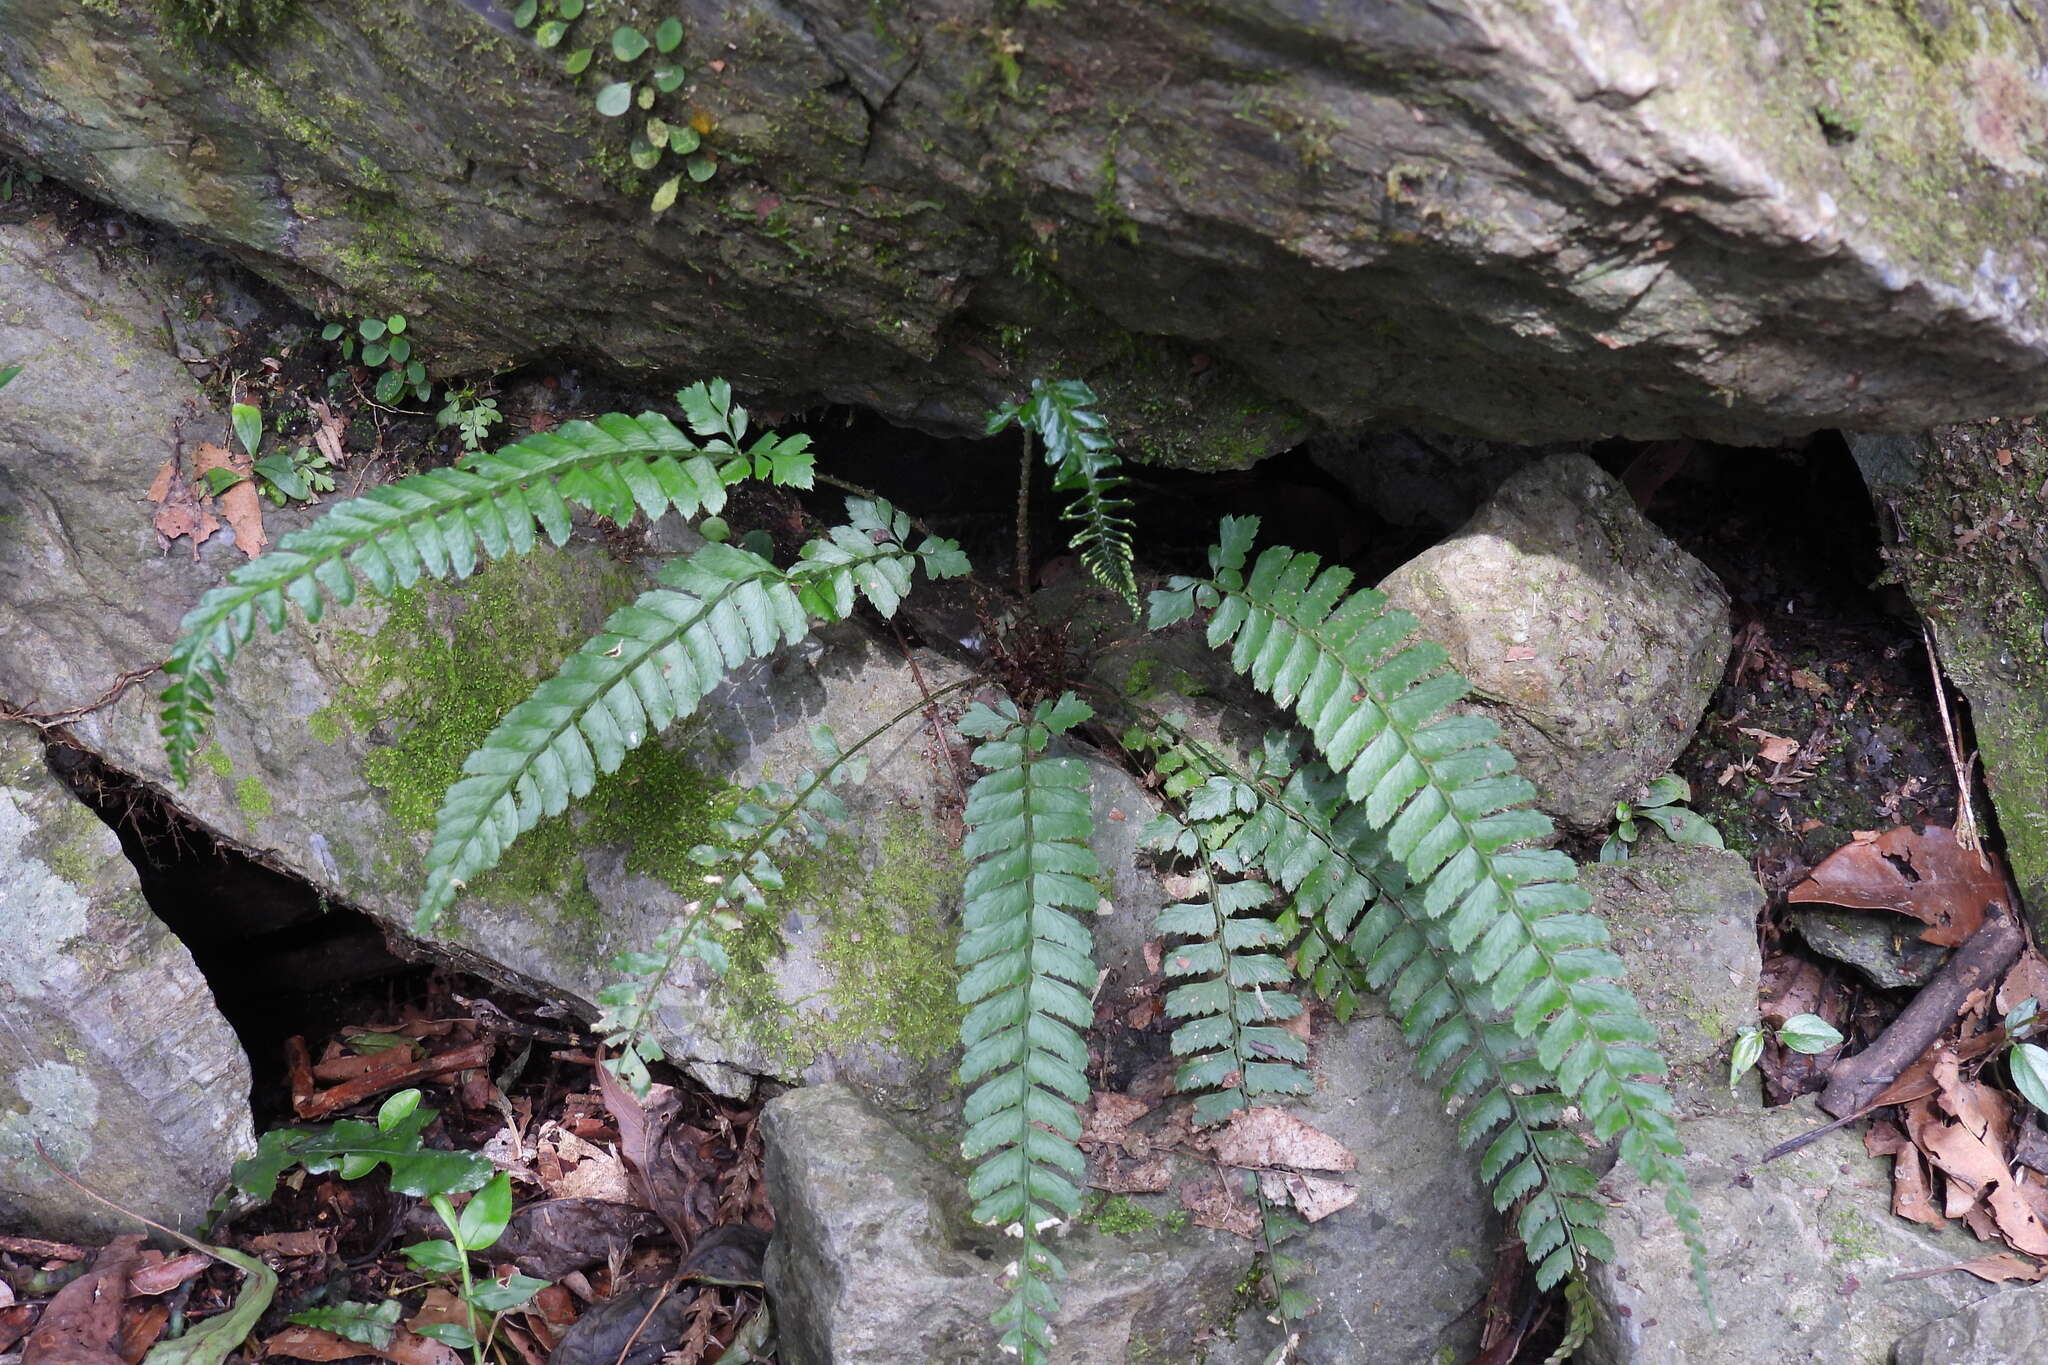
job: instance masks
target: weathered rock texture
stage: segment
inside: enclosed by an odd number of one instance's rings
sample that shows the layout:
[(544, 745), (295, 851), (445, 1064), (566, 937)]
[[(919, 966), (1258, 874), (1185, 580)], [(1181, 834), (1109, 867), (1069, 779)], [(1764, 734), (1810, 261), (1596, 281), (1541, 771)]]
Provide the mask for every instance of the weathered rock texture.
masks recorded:
[(151, 1218), (190, 1229), (198, 1223), (234, 1161), (251, 1150), (248, 1061), (187, 950), (151, 912), (115, 836), (47, 770), (37, 733), (19, 725), (0, 727), (0, 1008), (0, 1228), (89, 1241), (131, 1229), (128, 1220), (86, 1200), (47, 1168), (35, 1152), (39, 1140), (51, 1159), (105, 1196)]
[(1423, 635), (1442, 644), (1474, 687), (1475, 706), (1500, 721), (1506, 746), (1539, 791), (1538, 804), (1567, 824), (1593, 831), (1612, 825), (1614, 803), (1665, 771), (1689, 741), (1726, 661), (1729, 644), (1726, 594), (1712, 572), (1645, 520), (1621, 485), (1582, 454), (1559, 455), (1513, 474), (1457, 533), (1398, 568), (1379, 585), (1392, 601), (1420, 618)]
[(2036, 1286), (1993, 1295), (1959, 1314), (1928, 1325), (1901, 1338), (1895, 1346), (1891, 1365), (2002, 1365), (2037, 1358), (2048, 1342), (2048, 1291)]
[(1878, 505), (1881, 532), (1899, 538), (1885, 553), (1931, 628), (1945, 671), (1965, 695), (2009, 863), (2037, 933), (2048, 931), (2048, 497), (2048, 442), (2034, 419), (1955, 426), (1909, 438), (1851, 437), (1851, 448)]
[(614, 4), (545, 51), (495, 3), (262, 3), (260, 31), (212, 38), (193, 32), (189, 0), (0, 1), (0, 145), (88, 192), (221, 243), (307, 301), (414, 316), (423, 353), (456, 368), (557, 352), (670, 375), (725, 372), (796, 400), (825, 396), (956, 429), (1035, 373), (1079, 373), (1108, 382), (1148, 456), (1183, 462), (1241, 462), (1317, 423), (1397, 422), (1518, 439), (1615, 433), (1752, 436), (1840, 425), (1897, 430), (2048, 402), (2048, 246), (2014, 227), (2040, 218), (2048, 165), (2042, 19), (2027, 7), (1914, 0), (1880, 6), (1737, 0), (1273, 4), (1021, 6), (989, 0), (678, 1), (685, 84), (655, 107), (671, 123), (701, 113), (717, 172), (658, 220), (646, 208), (657, 179), (627, 159), (635, 118), (599, 118), (591, 96), (617, 73), (603, 55), (578, 89), (560, 59), (628, 20), (651, 32), (664, 8)]
[[(765, 1272), (789, 1365), (966, 1365), (992, 1357), (987, 1315), (1002, 1299), (997, 1277), (1011, 1249), (1005, 1237), (967, 1222), (965, 1187), (948, 1147), (927, 1150), (849, 1087), (809, 1087), (772, 1101), (763, 1112), (767, 1181), (778, 1221)], [(1223, 1339), (1250, 1261), (1249, 1244), (1228, 1234), (1192, 1227), (1174, 1233), (1156, 1225), (1123, 1238), (1081, 1226), (1062, 1236), (1055, 1249), (1070, 1270), (1056, 1324), (1058, 1365), (1117, 1365), (1130, 1360), (1198, 1361), (1203, 1343)]]
[[(213, 739), (177, 803), (211, 831), (394, 925), (409, 927), (431, 818), (467, 751), (579, 641), (644, 584), (647, 563), (620, 561), (582, 533), (567, 548), (492, 567), (458, 586), (406, 594), (388, 607), (358, 608), (250, 642), (222, 693)], [(142, 494), (176, 441), (225, 440), (225, 422), (167, 350), (166, 323), (187, 287), (232, 299), (232, 289), (175, 245), (97, 256), (50, 225), (0, 225), (0, 354), (26, 366), (0, 403), (0, 697), (20, 708), (50, 712), (90, 701), (115, 677), (163, 658), (184, 612), (243, 558), (227, 537), (161, 551)], [(840, 842), (794, 859), (792, 892), (732, 944), (735, 970), (716, 991), (682, 980), (663, 997), (662, 1026), (675, 1050), (728, 1090), (746, 1084), (736, 1072), (853, 1076), (878, 1087), (943, 1085), (958, 1012), (944, 921), (958, 889), (959, 868), (928, 814), (943, 790), (944, 763), (914, 721), (872, 747), (871, 779), (848, 794), (857, 815)], [(735, 784), (794, 776), (811, 755), (810, 727), (829, 722), (849, 744), (921, 696), (902, 652), (845, 629), (760, 664), (711, 699), (682, 751), (646, 748), (569, 815), (535, 830), (457, 906), (434, 951), (550, 997), (587, 1002), (614, 978), (612, 955), (646, 945), (702, 885), (688, 853), (732, 807)], [(78, 741), (124, 773), (169, 788), (150, 683), (71, 724)], [(924, 677), (935, 688), (956, 675), (943, 659), (923, 658)], [(271, 511), (273, 536), (309, 514)], [(188, 331), (183, 344), (200, 349), (213, 338)]]
[(1767, 1166), (1756, 1163), (1765, 1150), (1824, 1121), (1809, 1099), (1769, 1111), (1735, 1104), (1721, 1114), (1681, 1122), (1684, 1162), (1705, 1224), (1709, 1272), (1720, 1329), (1712, 1329), (1691, 1278), (1688, 1254), (1657, 1193), (1649, 1193), (1617, 1173), (1607, 1187), (1621, 1201), (1605, 1223), (1618, 1251), (1613, 1264), (1596, 1264), (1590, 1281), (1604, 1311), (1593, 1339), (1579, 1357), (1593, 1365), (1887, 1365), (1895, 1338), (1933, 1319), (1945, 1318), (1999, 1290), (1962, 1273), (1907, 1279), (1909, 1273), (1952, 1265), (1982, 1253), (1984, 1245), (1956, 1228), (1940, 1234), (1890, 1213), (1890, 1163), (1866, 1154), (1860, 1134), (1840, 1129)]
[(1761, 960), (1756, 922), (1766, 897), (1741, 854), (1669, 841), (1647, 831), (1625, 863), (1587, 865), (1580, 878), (1612, 936), (1612, 945), (1628, 965), (1627, 982), (1657, 1028), (1659, 1049), (1673, 1070), (1667, 1080), (1684, 1114), (1705, 1114), (1728, 1104), (1727, 1053), (1738, 1028), (1756, 1023)]

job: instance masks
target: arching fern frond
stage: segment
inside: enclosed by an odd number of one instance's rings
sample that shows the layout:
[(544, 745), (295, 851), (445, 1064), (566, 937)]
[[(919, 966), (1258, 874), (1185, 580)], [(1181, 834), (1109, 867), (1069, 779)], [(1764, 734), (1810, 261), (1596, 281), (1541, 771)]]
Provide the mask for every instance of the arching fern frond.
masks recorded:
[(975, 1220), (1005, 1228), (1022, 1242), (1005, 1302), (994, 1315), (1003, 1347), (1030, 1365), (1048, 1360), (1057, 1300), (1053, 1284), (1066, 1273), (1042, 1234), (1077, 1213), (1086, 1167), (1077, 1145), (1082, 1125), (1076, 1108), (1087, 1100), (1085, 1030), (1094, 1019), (1089, 994), (1095, 983), (1092, 933), (1072, 912), (1095, 907), (1098, 864), (1087, 842), (1093, 828), (1086, 768), (1077, 759), (1047, 756), (1049, 742), (1093, 713), (1070, 693), (1026, 713), (1007, 701), (970, 708), (958, 724), (962, 733), (982, 740), (972, 759), (986, 771), (969, 792), (965, 813), (968, 871), (957, 958), (964, 971), (957, 996), (969, 1009), (962, 1025), (961, 1083), (975, 1087), (967, 1102), (963, 1156), (978, 1164), (969, 1182)]
[(1226, 846), (1231, 854), (1276, 881), (1293, 899), (1280, 924), (1294, 946), (1294, 970), (1324, 997), (1347, 1002), (1358, 987), (1383, 992), (1424, 1079), (1442, 1078), (1445, 1103), (1461, 1110), (1460, 1143), (1468, 1147), (1499, 1131), (1480, 1164), (1499, 1212), (1527, 1197), (1526, 1239), (1541, 1287), (1547, 1288), (1590, 1256), (1610, 1260), (1612, 1245), (1599, 1229), (1602, 1207), (1590, 1198), (1596, 1183), (1578, 1138), (1555, 1129), (1567, 1106), (1548, 1073), (1460, 964), (1460, 953), (1443, 933), (1443, 923), (1419, 912), (1403, 870), (1388, 856), (1381, 838), (1323, 763), (1297, 761), (1299, 743), (1289, 736), (1269, 735), (1246, 773), (1188, 734), (1181, 718), (1166, 716), (1134, 730), (1126, 742), (1152, 752), (1156, 764), (1175, 773), (1166, 788), (1229, 790), (1237, 816)]
[[(723, 462), (717, 465), (696, 442), (659, 414), (610, 414), (591, 422), (578, 421), (472, 459), (467, 467), (424, 471), (339, 504), (308, 528), (285, 535), (271, 551), (234, 570), (224, 584), (207, 592), (183, 621), (168, 660), (161, 727), (172, 772), (183, 783), (203, 738), (219, 684), (260, 617), (275, 631), (286, 624), (288, 600), (317, 622), (329, 597), (344, 606), (356, 599), (359, 577), (374, 595), (388, 595), (421, 579), (465, 578), (483, 560), (530, 552), (537, 526), (558, 546), (568, 538), (570, 504), (624, 523), (640, 512), (652, 519), (673, 508), (688, 517), (722, 508), (728, 484), (755, 474), (804, 488), (811, 484), (806, 438), (763, 438), (744, 456), (733, 448), (746, 422), (721, 382), (687, 388), (677, 398)], [(724, 407), (713, 400), (724, 389)]]
[(1076, 493), (1061, 517), (1078, 525), (1069, 543), (1092, 581), (1117, 593), (1137, 616), (1139, 603), (1127, 500), (1119, 492), (1125, 482), (1107, 432), (1107, 421), (1097, 409), (1098, 397), (1088, 385), (1078, 380), (1048, 381), (1034, 379), (1029, 399), (1007, 406), (990, 415), (985, 429), (991, 436), (1015, 422), (1035, 431), (1042, 440), (1045, 463), (1055, 467), (1054, 490)]
[(693, 711), (734, 668), (802, 639), (812, 624), (807, 610), (838, 620), (859, 596), (892, 615), (919, 559), (938, 575), (956, 571), (960, 552), (951, 542), (929, 539), (913, 553), (891, 537), (900, 513), (881, 500), (855, 499), (848, 508), (863, 530), (828, 537), (832, 550), (812, 556), (788, 572), (738, 546), (711, 543), (657, 573), (661, 585), (620, 610), (526, 701), (513, 708), (464, 762), (464, 774), (443, 799), (425, 866), (429, 877), (415, 922), (422, 932), (430, 929), (465, 881), (495, 866), (516, 837), (590, 791), (599, 775), (615, 771), (628, 752)]
[[(1257, 687), (1296, 712), (1367, 827), (1380, 832), (1389, 858), (1413, 882), (1415, 915), (1440, 930), (1440, 944), (1533, 1051), (1534, 1068), (1581, 1109), (1597, 1138), (1618, 1139), (1622, 1157), (1647, 1182), (1665, 1188), (1667, 1205), (1691, 1246), (1704, 1295), (1704, 1245), (1667, 1093), (1651, 1079), (1665, 1071), (1651, 1027), (1620, 979), (1623, 971), (1566, 855), (1517, 846), (1551, 833), (1549, 819), (1524, 805), (1534, 793), (1494, 741), (1498, 727), (1483, 718), (1444, 714), (1468, 689), (1435, 643), (1408, 644), (1418, 622), (1371, 589), (1350, 593), (1350, 572), (1284, 547), (1271, 547), (1245, 572), (1257, 519), (1225, 517), (1207, 579), (1177, 578), (1151, 600), (1154, 627), (1212, 608), (1207, 635)], [(1378, 934), (1368, 961), (1415, 975), (1394, 982), (1407, 1014), (1451, 1013), (1450, 986), (1429, 937), (1383, 899), (1368, 918)], [(1525, 1231), (1538, 1233), (1531, 1257), (1548, 1258), (1558, 1246), (1536, 1249), (1577, 1206), (1545, 1209), (1532, 1197), (1521, 1216)]]

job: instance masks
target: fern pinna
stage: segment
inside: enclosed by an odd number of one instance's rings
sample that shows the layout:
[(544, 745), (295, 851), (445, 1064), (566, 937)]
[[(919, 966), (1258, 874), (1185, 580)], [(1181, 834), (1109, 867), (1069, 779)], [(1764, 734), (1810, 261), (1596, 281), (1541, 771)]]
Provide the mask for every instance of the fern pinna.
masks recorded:
[(1044, 461), (1055, 468), (1054, 490), (1077, 494), (1061, 516), (1078, 524), (1069, 544), (1092, 580), (1118, 594), (1137, 615), (1139, 602), (1127, 500), (1118, 492), (1124, 483), (1094, 391), (1082, 381), (1033, 381), (1030, 398), (994, 411), (986, 422), (986, 434), (995, 435), (1015, 423), (1039, 434), (1044, 446)]
[(965, 852), (972, 861), (965, 883), (958, 961), (965, 971), (957, 992), (969, 1009), (962, 1026), (961, 1082), (975, 1087), (966, 1104), (965, 1157), (979, 1163), (968, 1184), (977, 1221), (1005, 1228), (1021, 1245), (1009, 1271), (1009, 1299), (994, 1315), (1003, 1347), (1031, 1365), (1048, 1360), (1057, 1281), (1065, 1273), (1045, 1234), (1077, 1213), (1086, 1176), (1078, 1141), (1083, 1129), (1077, 1109), (1089, 1096), (1082, 1031), (1092, 1024), (1093, 933), (1072, 911), (1091, 911), (1098, 899), (1087, 769), (1078, 759), (1047, 754), (1051, 739), (1091, 717), (1091, 709), (1068, 694), (1027, 712), (1007, 701), (971, 707), (958, 724), (962, 733), (982, 740), (972, 760), (986, 771), (967, 794)]
[(173, 776), (183, 783), (201, 743), (219, 683), (261, 616), (274, 631), (285, 627), (288, 601), (297, 604), (310, 622), (320, 620), (328, 596), (345, 607), (357, 597), (357, 575), (380, 597), (425, 578), (465, 578), (480, 562), (533, 550), (536, 524), (558, 546), (569, 537), (571, 504), (624, 523), (640, 512), (653, 519), (672, 508), (686, 517), (723, 508), (727, 485), (752, 476), (807, 489), (813, 482), (808, 437), (764, 434), (743, 449), (749, 414), (733, 404), (729, 385), (716, 381), (690, 386), (676, 396), (697, 441), (659, 414), (609, 414), (593, 422), (576, 422), (472, 459), (468, 467), (425, 471), (337, 505), (312, 526), (287, 535), (266, 554), (237, 568), (186, 615), (167, 661), (161, 728)]
[[(1207, 578), (1178, 577), (1152, 596), (1150, 624), (1157, 629), (1209, 608), (1208, 643), (1230, 650), (1231, 666), (1300, 718), (1363, 826), (1382, 840), (1385, 869), (1396, 870), (1415, 888), (1395, 890), (1383, 869), (1373, 909), (1346, 938), (1372, 983), (1390, 985), (1392, 1002), (1433, 1070), (1469, 1047), (1452, 1080), (1455, 1093), (1472, 1093), (1494, 1081), (1460, 1123), (1468, 1142), (1507, 1123), (1482, 1164), (1488, 1179), (1516, 1195), (1529, 1194), (1518, 1224), (1546, 1283), (1555, 1283), (1586, 1253), (1607, 1250), (1583, 1234), (1599, 1220), (1587, 1179), (1563, 1173), (1573, 1139), (1518, 1121), (1517, 1087), (1535, 1081), (1575, 1101), (1598, 1138), (1619, 1141), (1621, 1156), (1649, 1183), (1665, 1187), (1667, 1206), (1687, 1237), (1704, 1293), (1704, 1249), (1667, 1092), (1649, 1079), (1664, 1072), (1650, 1024), (1620, 980), (1623, 969), (1565, 854), (1523, 846), (1551, 834), (1550, 820), (1527, 806), (1534, 789), (1517, 775), (1490, 719), (1446, 713), (1468, 690), (1439, 645), (1411, 642), (1418, 622), (1371, 589), (1350, 593), (1351, 573), (1285, 547), (1268, 547), (1246, 573), (1257, 518), (1224, 518)], [(1520, 1107), (1535, 1124), (1562, 1113), (1561, 1102)], [(1486, 1009), (1505, 1013), (1506, 1030), (1473, 1013), (1482, 996)]]

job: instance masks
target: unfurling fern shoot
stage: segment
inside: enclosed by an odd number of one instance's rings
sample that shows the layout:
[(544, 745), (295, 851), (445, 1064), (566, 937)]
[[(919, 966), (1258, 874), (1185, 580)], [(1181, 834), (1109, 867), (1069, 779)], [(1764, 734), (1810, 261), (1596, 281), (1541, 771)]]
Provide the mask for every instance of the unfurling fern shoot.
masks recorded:
[(1097, 861), (1087, 842), (1092, 830), (1087, 770), (1078, 759), (1048, 755), (1050, 740), (1091, 717), (1091, 709), (1068, 694), (1027, 712), (1007, 701), (971, 707), (958, 724), (962, 733), (982, 740), (972, 760), (986, 771), (969, 792), (965, 813), (968, 871), (957, 958), (964, 971), (957, 994), (970, 1008), (962, 1027), (961, 1082), (975, 1087), (966, 1104), (965, 1157), (978, 1163), (969, 1185), (976, 1220), (1004, 1228), (1019, 1241), (1018, 1257), (1008, 1269), (1009, 1298), (995, 1315), (1003, 1347), (1031, 1365), (1047, 1360), (1057, 1296), (1052, 1284), (1066, 1274), (1045, 1235), (1078, 1212), (1086, 1166), (1077, 1145), (1082, 1129), (1077, 1109), (1089, 1096), (1082, 1031), (1092, 1023), (1091, 991), (1095, 981), (1092, 932), (1074, 913), (1095, 907)]

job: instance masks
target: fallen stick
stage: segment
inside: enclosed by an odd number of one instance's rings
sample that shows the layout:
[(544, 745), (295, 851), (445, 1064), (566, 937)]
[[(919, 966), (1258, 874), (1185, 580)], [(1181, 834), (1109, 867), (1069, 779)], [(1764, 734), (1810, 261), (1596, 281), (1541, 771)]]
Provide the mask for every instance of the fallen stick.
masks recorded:
[(1956, 1018), (1970, 993), (1993, 985), (2018, 958), (2024, 945), (2024, 935), (2016, 919), (1998, 902), (1992, 901), (1980, 929), (1950, 957), (1912, 1002), (1868, 1048), (1836, 1064), (1818, 1103), (1823, 1110), (1839, 1117), (1864, 1109), (1932, 1044)]

